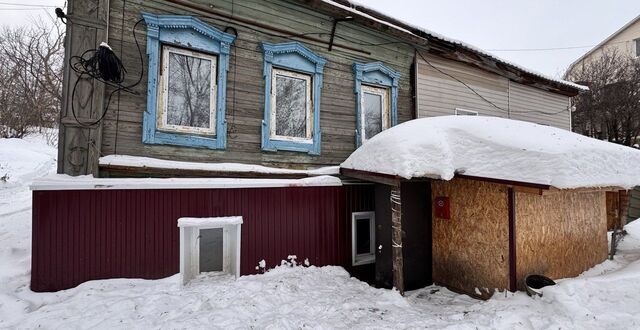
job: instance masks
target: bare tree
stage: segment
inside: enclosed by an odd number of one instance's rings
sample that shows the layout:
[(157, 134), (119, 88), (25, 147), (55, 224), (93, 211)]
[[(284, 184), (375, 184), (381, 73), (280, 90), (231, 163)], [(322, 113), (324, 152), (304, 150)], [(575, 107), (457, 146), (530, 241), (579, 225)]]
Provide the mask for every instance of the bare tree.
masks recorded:
[(0, 32), (0, 137), (22, 137), (34, 128), (53, 127), (57, 124), (62, 98), (62, 74), (64, 51), (64, 38), (63, 27), (54, 21), (50, 23), (39, 21), (29, 28), (25, 27), (10, 28), (5, 26)]
[(575, 111), (572, 118), (573, 130), (578, 133), (612, 142), (631, 146), (636, 143), (640, 132), (640, 61), (619, 53), (614, 49), (608, 49), (603, 52), (600, 57), (567, 74), (567, 78), (589, 86), (589, 91), (581, 94), (574, 99)]

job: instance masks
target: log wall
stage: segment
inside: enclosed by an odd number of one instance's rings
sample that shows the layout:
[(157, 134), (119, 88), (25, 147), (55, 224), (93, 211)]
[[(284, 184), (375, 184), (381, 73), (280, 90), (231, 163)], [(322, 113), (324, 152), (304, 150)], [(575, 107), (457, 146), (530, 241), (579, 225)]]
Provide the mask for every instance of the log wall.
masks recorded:
[[(235, 162), (299, 168), (339, 164), (355, 149), (356, 107), (352, 66), (354, 62), (381, 61), (401, 74), (399, 85), (398, 110), (399, 123), (412, 119), (412, 101), (410, 81), (413, 52), (412, 48), (403, 44), (387, 44), (397, 40), (349, 22), (340, 22), (337, 27), (334, 49), (327, 51), (332, 24), (332, 18), (296, 3), (278, 0), (216, 1), (213, 5), (208, 1), (195, 1), (235, 17), (252, 20), (297, 33), (304, 33), (327, 42), (314, 42), (300, 38), (278, 38), (279, 33), (216, 17), (168, 1), (156, 0), (111, 0), (109, 43), (122, 60), (127, 70), (127, 83), (136, 80), (142, 67), (144, 71), (142, 83), (134, 88), (140, 95), (122, 94), (114, 97), (104, 122), (102, 146), (103, 155), (122, 154), (188, 161)], [(147, 60), (144, 54), (144, 65), (140, 65), (139, 55), (131, 31), (142, 11), (159, 14), (193, 15), (221, 31), (230, 26), (237, 30), (238, 36), (231, 49), (227, 86), (226, 118), (228, 122), (227, 147), (225, 151), (191, 148), (178, 146), (146, 145), (142, 143), (142, 119), (146, 104)], [(327, 59), (324, 71), (320, 110), (320, 121), (322, 140), (321, 155), (315, 156), (293, 152), (265, 152), (261, 150), (261, 123), (264, 111), (263, 57), (259, 42), (286, 43), (293, 39), (300, 42), (317, 54)], [(140, 45), (144, 53), (146, 48), (145, 26), (141, 23), (138, 30)], [(339, 45), (349, 45), (359, 51), (347, 49)], [(368, 46), (383, 43), (387, 45)]]

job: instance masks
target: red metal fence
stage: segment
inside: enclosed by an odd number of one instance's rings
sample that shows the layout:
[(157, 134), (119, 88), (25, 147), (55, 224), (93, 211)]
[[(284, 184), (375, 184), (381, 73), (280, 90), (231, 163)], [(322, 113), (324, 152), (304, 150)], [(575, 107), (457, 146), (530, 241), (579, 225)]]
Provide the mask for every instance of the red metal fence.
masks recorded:
[(179, 273), (179, 231), (176, 219), (183, 217), (243, 216), (244, 221), (242, 228), (241, 251), (241, 275), (255, 273), (258, 262), (264, 258), (269, 269), (291, 254), (297, 255), (300, 262), (306, 258), (314, 265), (349, 265), (350, 247), (348, 211), (371, 207), (372, 186), (337, 187), (302, 187), (223, 189), (108, 190), (33, 191), (33, 245), (31, 290), (36, 291), (54, 291), (73, 287), (88, 280), (115, 278), (134, 278), (157, 279)]

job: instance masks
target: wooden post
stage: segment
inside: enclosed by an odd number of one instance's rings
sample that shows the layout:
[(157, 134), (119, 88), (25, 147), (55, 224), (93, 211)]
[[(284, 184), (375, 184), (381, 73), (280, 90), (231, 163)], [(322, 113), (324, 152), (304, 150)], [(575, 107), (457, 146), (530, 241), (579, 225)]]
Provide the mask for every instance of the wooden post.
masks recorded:
[(516, 252), (517, 248), (516, 241), (516, 200), (515, 193), (513, 187), (509, 187), (507, 192), (508, 208), (508, 227), (509, 225), (508, 234), (509, 240), (508, 247), (509, 259), (508, 257), (509, 266), (508, 264), (509, 272), (509, 291), (513, 292), (517, 291), (517, 265)]
[(63, 100), (60, 114), (58, 160), (58, 172), (71, 175), (98, 174), (98, 161), (101, 152), (102, 138), (102, 122), (90, 127), (79, 124), (72, 115), (71, 104), (75, 104), (76, 115), (82, 123), (91, 123), (101, 116), (104, 106), (104, 84), (93, 79), (85, 77), (77, 84), (74, 98), (72, 99), (73, 90), (76, 81), (81, 77), (70, 69), (68, 62), (71, 57), (80, 55), (89, 49), (95, 49), (106, 38), (108, 10), (106, 0), (69, 0), (68, 11), (69, 19), (66, 26), (65, 47), (65, 63), (63, 75)]
[(402, 237), (401, 201), (401, 190), (399, 184), (392, 187), (390, 195), (392, 216), (392, 254), (393, 276), (393, 283), (395, 288), (399, 291), (401, 295), (404, 295), (404, 276), (403, 272)]

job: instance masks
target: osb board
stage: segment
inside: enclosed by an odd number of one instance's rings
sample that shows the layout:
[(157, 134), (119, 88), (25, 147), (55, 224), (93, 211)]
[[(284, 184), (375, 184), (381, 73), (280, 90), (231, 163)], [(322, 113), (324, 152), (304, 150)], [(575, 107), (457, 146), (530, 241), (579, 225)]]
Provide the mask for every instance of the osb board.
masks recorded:
[(451, 212), (451, 220), (436, 218), (434, 211), (432, 224), (433, 236), (433, 282), (469, 293), (474, 294), (476, 288), (493, 292), (495, 288), (503, 289), (508, 286), (508, 222), (507, 189), (504, 185), (465, 179), (456, 178), (448, 182), (438, 181), (432, 182), (432, 199), (442, 196), (449, 197)]
[(606, 192), (586, 192), (567, 191), (548, 195), (536, 195), (524, 193), (516, 193), (516, 237), (517, 277), (519, 290), (523, 288), (522, 281), (527, 274), (533, 273), (542, 274), (553, 279), (572, 277), (605, 260), (607, 256), (607, 216), (605, 196)]
[(618, 192), (606, 192), (606, 202), (607, 224), (607, 229), (612, 230), (615, 226), (618, 221), (619, 217), (619, 203)]

